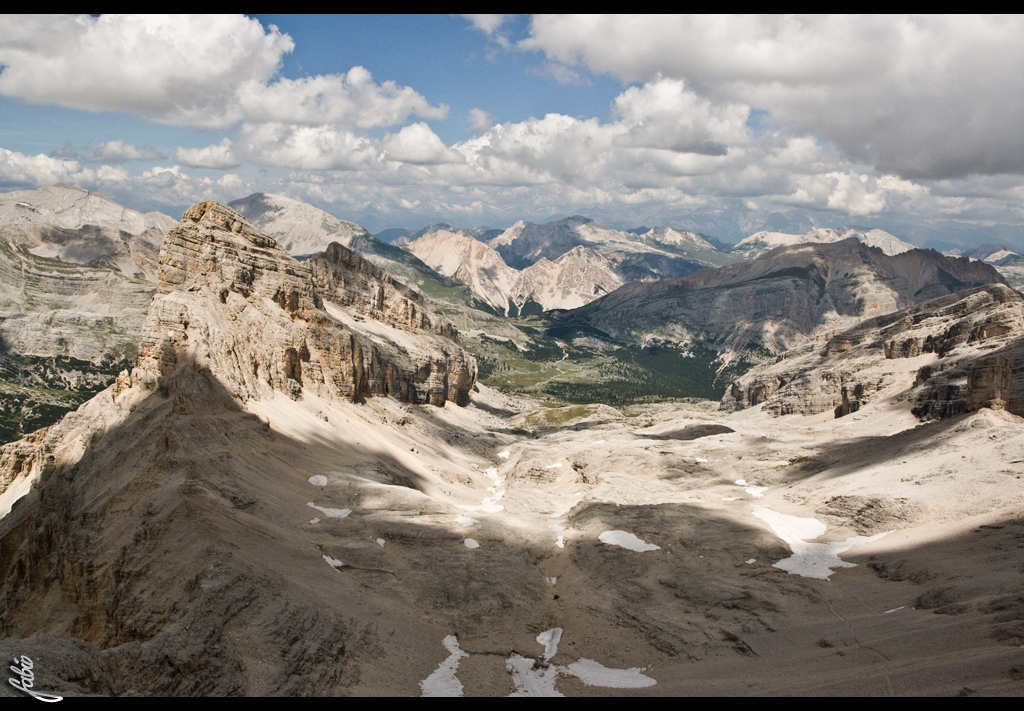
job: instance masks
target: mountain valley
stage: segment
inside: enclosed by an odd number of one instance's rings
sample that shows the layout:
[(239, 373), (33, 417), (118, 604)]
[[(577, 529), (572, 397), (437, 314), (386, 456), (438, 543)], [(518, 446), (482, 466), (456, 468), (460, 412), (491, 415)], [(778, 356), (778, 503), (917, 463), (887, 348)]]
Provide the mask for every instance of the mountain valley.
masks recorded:
[(170, 223), (126, 210), (92, 249), (70, 221), (61, 234), (4, 226), (6, 385), (84, 391), (67, 415), (0, 448), (0, 650), (34, 659), (36, 689), (67, 695), (1007, 695), (1021, 695), (1024, 636), (1024, 300), (987, 261), (905, 248), (876, 229), (816, 230), (805, 242), (763, 235), (727, 253), (695, 233), (661, 227), (621, 233), (580, 217), (486, 233), (431, 227), (400, 249), (307, 204), (259, 193), (231, 204), (201, 202)]

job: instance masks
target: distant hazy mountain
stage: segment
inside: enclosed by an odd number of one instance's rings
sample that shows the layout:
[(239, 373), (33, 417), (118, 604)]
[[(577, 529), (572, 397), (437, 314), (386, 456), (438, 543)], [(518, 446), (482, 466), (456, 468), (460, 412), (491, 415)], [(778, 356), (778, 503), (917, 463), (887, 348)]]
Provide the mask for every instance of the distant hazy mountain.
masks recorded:
[(573, 312), (555, 314), (560, 321), (591, 326), (627, 342), (646, 343), (662, 340), (684, 344), (696, 341), (719, 352), (738, 353), (754, 348), (777, 354), (799, 345), (816, 331), (846, 329), (862, 319), (889, 313), (940, 296), (983, 284), (1005, 282), (996, 270), (983, 262), (946, 257), (931, 250), (913, 250), (890, 256), (853, 238), (834, 243), (804, 244), (776, 249), (752, 260), (675, 279), (632, 283)]
[(542, 258), (554, 260), (575, 247), (586, 247), (600, 254), (610, 261), (624, 281), (681, 276), (707, 266), (719, 266), (737, 260), (720, 250), (696, 233), (662, 227), (652, 228), (640, 233), (620, 231), (605, 227), (593, 220), (580, 216), (540, 225), (521, 221), (489, 240), (487, 244), (497, 250), (509, 266), (522, 269)]
[(229, 203), (233, 209), (271, 236), (292, 256), (309, 256), (324, 251), (331, 242), (337, 242), (349, 248), (357, 249), (361, 240), (365, 240), (369, 233), (357, 224), (339, 219), (325, 211), (303, 202), (285, 196), (257, 193)]
[(752, 258), (778, 247), (809, 243), (833, 243), (850, 238), (854, 238), (870, 246), (877, 247), (890, 256), (914, 249), (914, 245), (902, 241), (883, 230), (852, 227), (836, 229), (815, 227), (803, 234), (792, 234), (783, 232), (761, 231), (746, 238), (733, 247), (732, 253), (742, 255), (746, 258)]
[(449, 225), (438, 225), (422, 231), (404, 247), (442, 274), (459, 280), (468, 285), (480, 300), (500, 312), (514, 315), (534, 307), (545, 310), (580, 306), (631, 281), (655, 279), (689, 274), (706, 266), (730, 263), (738, 258), (724, 253), (696, 233), (662, 227), (626, 232), (610, 229), (584, 217), (576, 216), (541, 225), (520, 221), (502, 232), (481, 228), (472, 231), (456, 230)]
[(128, 276), (139, 276), (155, 281), (157, 256), (163, 237), (177, 222), (174, 218), (155, 212), (143, 214), (119, 204), (102, 195), (62, 184), (57, 184), (34, 190), (0, 194), (0, 226), (5, 241), (23, 248), (31, 255), (87, 266), (109, 266)]
[(533, 308), (540, 310), (559, 308), (575, 308), (619, 287), (623, 282), (606, 259), (592, 250), (579, 245), (552, 260), (542, 257), (520, 271), (508, 266), (497, 251), (468, 233), (442, 228), (420, 236), (404, 248), (444, 276), (455, 278), (467, 285), (482, 302), (501, 314), (518, 315)]

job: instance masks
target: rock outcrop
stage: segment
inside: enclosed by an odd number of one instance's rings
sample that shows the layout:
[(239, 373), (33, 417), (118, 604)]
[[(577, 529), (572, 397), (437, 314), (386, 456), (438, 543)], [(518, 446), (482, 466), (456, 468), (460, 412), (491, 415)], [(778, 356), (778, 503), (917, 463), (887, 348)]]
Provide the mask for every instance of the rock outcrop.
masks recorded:
[(810, 343), (771, 364), (759, 367), (734, 383), (723, 400), (722, 409), (735, 410), (760, 405), (775, 415), (815, 414), (833, 409), (837, 418), (847, 415), (882, 396), (911, 398), (914, 413), (924, 419), (946, 417), (987, 407), (1024, 415), (1024, 300), (1018, 293), (1001, 284), (992, 284), (946, 296), (891, 314), (869, 319), (822, 342)]
[(272, 240), (228, 207), (208, 201), (189, 208), (178, 227), (170, 232), (161, 250), (159, 295), (152, 305), (140, 345), (139, 370), (166, 377), (185, 359), (207, 368), (239, 399), (260, 398), (275, 390), (296, 398), (305, 388), (321, 396), (357, 399), (374, 395), (390, 395), (406, 402), (442, 405), (449, 399), (464, 405), (476, 380), (476, 362), (457, 345), (455, 329), (429, 311), (421, 296), (338, 243), (321, 255), (301, 263), (291, 258)]

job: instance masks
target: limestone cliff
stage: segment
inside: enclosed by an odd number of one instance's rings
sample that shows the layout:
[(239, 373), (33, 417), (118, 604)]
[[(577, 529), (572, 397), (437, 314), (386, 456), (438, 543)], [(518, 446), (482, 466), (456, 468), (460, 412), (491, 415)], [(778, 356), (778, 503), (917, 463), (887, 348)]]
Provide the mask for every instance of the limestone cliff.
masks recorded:
[(776, 415), (821, 413), (833, 409), (837, 418), (857, 411), (865, 404), (886, 397), (911, 398), (915, 415), (926, 419), (950, 416), (989, 407), (1024, 415), (1024, 298), (1005, 285), (993, 284), (946, 296), (891, 314), (869, 319), (824, 341), (810, 343), (774, 363), (758, 368), (734, 383), (723, 400), (722, 409), (733, 410), (759, 405)]
[(321, 396), (357, 399), (373, 395), (390, 395), (407, 402), (443, 405), (448, 399), (465, 405), (476, 378), (476, 362), (457, 345), (455, 329), (429, 312), (421, 297), (343, 246), (333, 243), (323, 255), (301, 263), (289, 257), (279, 246), (228, 207), (207, 201), (190, 208), (161, 248), (159, 292), (143, 328), (139, 368), (162, 377), (168, 375), (186, 358), (210, 370), (238, 399), (260, 398), (276, 390), (297, 398), (305, 388)]

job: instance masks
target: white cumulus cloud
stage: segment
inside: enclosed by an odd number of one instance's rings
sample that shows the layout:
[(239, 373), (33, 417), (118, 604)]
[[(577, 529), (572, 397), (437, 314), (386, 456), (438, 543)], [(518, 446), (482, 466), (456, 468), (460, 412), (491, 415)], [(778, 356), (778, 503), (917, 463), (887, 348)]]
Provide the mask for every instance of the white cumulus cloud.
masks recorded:
[(461, 154), (446, 147), (439, 137), (424, 123), (419, 122), (404, 127), (396, 134), (389, 134), (384, 140), (385, 157), (390, 160), (422, 165), (465, 162)]
[(379, 142), (330, 125), (309, 126), (279, 123), (263, 123), (259, 124), (243, 124), (240, 128), (233, 149), (235, 155), (258, 165), (280, 167), (301, 170), (353, 170), (372, 167), (380, 152)]
[(0, 26), (0, 94), (34, 104), (50, 104), (93, 111), (125, 111), (160, 122), (213, 128), (231, 125), (241, 118), (234, 93), (245, 82), (266, 82), (278, 71), (283, 55), (293, 49), (293, 40), (273, 27), (266, 31), (258, 21), (241, 15), (104, 15), (99, 17), (44, 15), (36, 16), (6, 16)]
[(228, 138), (224, 138), (220, 143), (198, 148), (192, 148), (178, 147), (175, 152), (175, 161), (193, 167), (221, 169), (225, 169), (238, 166), (240, 162), (234, 154), (232, 141)]
[(161, 160), (167, 157), (156, 149), (149, 147), (139, 147), (125, 142), (119, 139), (115, 139), (100, 144), (93, 149), (84, 159), (91, 162), (112, 163), (121, 163), (133, 160)]
[(964, 177), (973, 174), (1024, 173), (1024, 142), (1020, 139), (1024, 116), (1024, 16), (684, 16), (541, 15), (533, 18), (529, 36), (519, 47), (543, 52), (548, 60), (567, 68), (607, 74), (628, 82), (653, 82), (660, 76), (682, 80), (713, 102), (738, 102), (770, 113), (776, 122), (798, 132), (813, 132), (833, 141), (853, 160), (870, 163), (879, 170), (913, 178)]
[(268, 85), (257, 81), (249, 82), (240, 87), (239, 98), (241, 108), (251, 122), (306, 124), (310, 125), (333, 124), (364, 129), (398, 124), (414, 114), (424, 118), (442, 119), (447, 116), (448, 106), (433, 106), (421, 95), (409, 87), (400, 86), (390, 81), (375, 84), (369, 71), (357, 65), (343, 75), (321, 75), (296, 79), (281, 79)]

